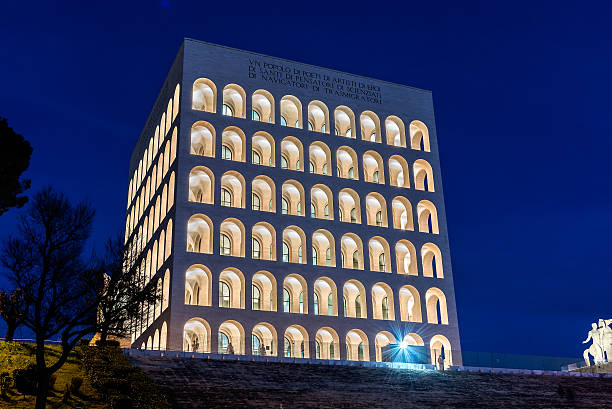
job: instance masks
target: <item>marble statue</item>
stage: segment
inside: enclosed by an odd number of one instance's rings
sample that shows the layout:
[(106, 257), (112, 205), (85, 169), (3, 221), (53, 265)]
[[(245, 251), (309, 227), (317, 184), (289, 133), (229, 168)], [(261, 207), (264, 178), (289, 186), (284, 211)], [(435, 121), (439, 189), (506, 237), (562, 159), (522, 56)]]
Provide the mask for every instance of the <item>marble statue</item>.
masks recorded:
[(607, 320), (599, 319), (598, 323), (592, 323), (592, 329), (589, 331), (587, 339), (582, 343), (586, 343), (592, 340), (592, 345), (584, 351), (583, 355), (587, 366), (591, 366), (589, 355), (593, 356), (594, 363), (595, 365), (603, 363), (612, 359), (612, 330), (609, 326), (612, 321), (612, 319)]
[(598, 330), (601, 338), (601, 342), (602, 350), (604, 354), (604, 359), (608, 362), (612, 362), (612, 329), (608, 326), (612, 323), (612, 319), (605, 320), (600, 318), (599, 321)]

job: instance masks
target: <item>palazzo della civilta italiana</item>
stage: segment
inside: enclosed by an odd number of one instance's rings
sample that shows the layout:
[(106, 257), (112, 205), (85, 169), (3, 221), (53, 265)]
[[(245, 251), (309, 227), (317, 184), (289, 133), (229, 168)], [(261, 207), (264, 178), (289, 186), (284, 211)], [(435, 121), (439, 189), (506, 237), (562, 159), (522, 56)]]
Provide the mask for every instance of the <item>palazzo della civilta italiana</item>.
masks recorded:
[(142, 306), (142, 316), (131, 338), (132, 348), (226, 354), (359, 361), (383, 361), (383, 351), (388, 345), (419, 346), (427, 350), (432, 363), (443, 353), (446, 366), (462, 363), (432, 92), (194, 40), (184, 39), (132, 153), (130, 162), (125, 241), (139, 256), (132, 262), (140, 269), (143, 285), (153, 282), (159, 294), (157, 303)]

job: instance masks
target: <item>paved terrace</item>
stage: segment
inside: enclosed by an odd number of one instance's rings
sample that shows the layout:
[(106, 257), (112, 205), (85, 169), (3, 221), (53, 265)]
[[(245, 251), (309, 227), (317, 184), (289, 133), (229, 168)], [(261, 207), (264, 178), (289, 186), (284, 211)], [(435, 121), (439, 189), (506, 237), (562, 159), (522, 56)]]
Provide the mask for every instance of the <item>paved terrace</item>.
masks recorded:
[(130, 354), (130, 360), (153, 378), (175, 408), (237, 408), (244, 407), (267, 408), (469, 408), (601, 408), (612, 407), (612, 378), (600, 376), (560, 376), (560, 373), (538, 374), (453, 371), (416, 370), (369, 366), (323, 365), (283, 362), (248, 361), (251, 357), (221, 360), (212, 354), (202, 358), (161, 356), (157, 354)]

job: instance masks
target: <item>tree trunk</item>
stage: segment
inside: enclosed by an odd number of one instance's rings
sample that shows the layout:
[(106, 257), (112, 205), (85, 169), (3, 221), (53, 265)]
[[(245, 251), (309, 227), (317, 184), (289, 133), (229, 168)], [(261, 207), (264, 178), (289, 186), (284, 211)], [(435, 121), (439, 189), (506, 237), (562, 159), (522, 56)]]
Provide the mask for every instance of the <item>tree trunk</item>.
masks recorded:
[(45, 356), (45, 346), (43, 340), (37, 339), (36, 358), (37, 386), (35, 409), (46, 409), (46, 403), (49, 390), (49, 374), (46, 367)]
[(15, 331), (17, 326), (15, 324), (7, 322), (7, 328), (5, 337), (5, 341), (9, 342), (13, 341)]
[(37, 382), (38, 381), (36, 398), (35, 409), (46, 409), (46, 403), (49, 391), (49, 376), (45, 368), (43, 371), (38, 371)]

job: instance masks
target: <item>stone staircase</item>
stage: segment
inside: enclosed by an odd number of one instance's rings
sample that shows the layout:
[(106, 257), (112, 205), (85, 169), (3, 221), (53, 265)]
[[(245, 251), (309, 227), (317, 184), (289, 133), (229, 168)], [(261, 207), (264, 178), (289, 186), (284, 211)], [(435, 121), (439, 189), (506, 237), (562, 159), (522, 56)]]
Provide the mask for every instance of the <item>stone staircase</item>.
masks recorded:
[(130, 360), (152, 378), (176, 409), (212, 408), (378, 408), (597, 408), (612, 408), (612, 378), (563, 377), (557, 376), (434, 371), (280, 363), (274, 363), (146, 356), (130, 356)]

